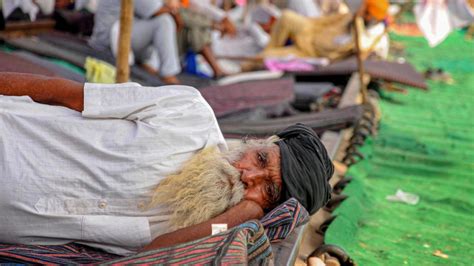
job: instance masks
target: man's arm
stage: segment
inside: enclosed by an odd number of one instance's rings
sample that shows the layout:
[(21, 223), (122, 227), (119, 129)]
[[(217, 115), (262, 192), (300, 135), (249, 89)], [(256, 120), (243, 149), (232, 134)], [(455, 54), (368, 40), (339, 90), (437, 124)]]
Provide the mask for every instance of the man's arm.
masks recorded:
[(163, 14), (170, 14), (172, 15), (178, 12), (177, 11), (175, 8), (170, 7), (166, 5), (162, 5), (164, 6), (162, 7), (152, 15), (153, 17), (162, 15)]
[(190, 8), (196, 12), (211, 18), (214, 22), (213, 24), (213, 28), (221, 31), (222, 35), (226, 35), (227, 34), (231, 36), (235, 36), (237, 32), (236, 26), (234, 24), (229, 18), (226, 12), (220, 8), (210, 3), (197, 0), (190, 0)]
[(154, 239), (149, 245), (145, 246), (142, 251), (146, 251), (166, 247), (199, 239), (211, 235), (211, 228), (212, 224), (227, 224), (229, 229), (252, 219), (260, 219), (264, 213), (262, 208), (254, 201), (244, 200), (224, 213), (209, 220), (196, 225), (185, 228), (166, 234), (160, 236)]
[(154, 17), (159, 16), (163, 14), (168, 14), (172, 16), (176, 24), (177, 30), (178, 32), (182, 30), (184, 27), (184, 22), (179, 13), (179, 10), (181, 5), (179, 0), (167, 0), (169, 1), (165, 1), (164, 5), (157, 11), (152, 15)]
[(82, 113), (84, 104), (84, 84), (73, 81), (60, 78), (29, 74), (25, 74), (4, 72), (0, 73), (0, 95), (13, 96), (28, 96), (37, 102), (47, 104), (64, 106)]

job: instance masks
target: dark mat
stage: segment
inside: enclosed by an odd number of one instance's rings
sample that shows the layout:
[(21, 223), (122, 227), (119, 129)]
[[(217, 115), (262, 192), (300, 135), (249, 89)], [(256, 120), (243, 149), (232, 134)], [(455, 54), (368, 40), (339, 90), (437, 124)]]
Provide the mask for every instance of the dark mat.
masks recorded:
[(86, 57), (84, 55), (68, 50), (48, 44), (35, 37), (19, 37), (21, 38), (4, 39), (5, 43), (19, 49), (21, 49), (40, 55), (60, 59), (82, 68), (83, 68), (85, 61)]
[[(83, 38), (77, 37), (70, 34), (63, 33), (57, 32), (53, 32), (49, 33), (44, 33), (37, 36), (43, 42), (48, 45), (50, 45), (81, 55), (85, 58), (89, 56), (102, 60), (111, 64), (115, 66), (115, 58), (110, 50), (103, 51), (99, 51), (94, 49), (87, 44), (87, 40)], [(131, 79), (143, 85), (148, 86), (159, 86), (164, 85), (158, 77), (149, 73), (142, 69), (133, 65), (130, 69)]]
[[(6, 39), (5, 42), (11, 46), (44, 56), (61, 59), (74, 65), (83, 68), (87, 57), (89, 56), (97, 58), (110, 63), (114, 64), (113, 58), (111, 53), (96, 51), (89, 47), (89, 49), (85, 48), (82, 50), (75, 50), (70, 47), (79, 44), (65, 39), (64, 43), (53, 44), (36, 37), (23, 37), (25, 38)], [(164, 84), (157, 78), (151, 77), (145, 70), (139, 70), (135, 67), (131, 67), (131, 79), (134, 81), (146, 86), (159, 86)], [(70, 46), (64, 46), (62, 45), (68, 42)]]
[(20, 57), (31, 62), (36, 65), (43, 67), (55, 73), (55, 75), (59, 76), (66, 79), (72, 80), (83, 83), (86, 81), (84, 75), (83, 75), (60, 66), (54, 63), (40, 57), (34, 54), (24, 51), (16, 51), (11, 54)]
[(63, 9), (56, 9), (54, 12), (53, 17), (56, 22), (56, 26), (55, 27), (57, 30), (69, 32), (75, 34), (79, 34), (87, 36), (91, 35), (93, 31), (94, 19), (94, 14), (84, 10), (79, 11)]
[(197, 88), (202, 88), (212, 86), (217, 84), (216, 80), (210, 78), (200, 77), (196, 75), (191, 74), (182, 72), (183, 73), (178, 74), (177, 77), (180, 81), (181, 84), (191, 86)]
[(329, 82), (299, 82), (294, 85), (295, 92), (295, 97), (298, 98), (310, 98), (314, 99), (322, 97), (325, 94), (331, 90), (334, 86), (334, 84)]
[(280, 104), (265, 107), (259, 106), (254, 108), (241, 111), (218, 117), (218, 121), (227, 123), (230, 122), (239, 123), (242, 121), (259, 121), (269, 119), (294, 115), (300, 113), (294, 109), (291, 103), (282, 103)]
[(14, 72), (21, 73), (36, 74), (48, 76), (58, 76), (54, 72), (42, 66), (35, 64), (30, 61), (15, 55), (6, 53), (4, 52), (0, 52), (0, 72)]
[[(16, 48), (25, 50), (39, 55), (44, 56), (60, 59), (70, 63), (76, 66), (83, 68), (87, 57), (88, 56), (96, 57), (91, 55), (85, 54), (68, 49), (53, 45), (35, 37), (24, 37), (20, 38), (10, 39), (5, 39), (6, 43)], [(137, 71), (140, 73), (137, 75), (133, 75), (135, 74), (132, 67), (131, 72), (131, 79), (134, 81), (146, 86), (156, 86), (163, 85), (159, 79), (143, 79), (143, 77), (148, 77), (146, 74), (142, 75), (142, 71)], [(95, 57), (102, 60), (106, 57), (106, 53), (99, 58)]]
[(42, 33), (37, 36), (40, 40), (51, 45), (77, 53), (86, 56), (90, 56), (110, 63), (115, 65), (115, 60), (113, 55), (110, 50), (104, 51), (99, 51), (94, 49), (88, 45), (87, 40), (88, 39), (61, 32), (50, 32), (46, 33)]
[[(380, 79), (391, 82), (394, 82), (426, 90), (428, 88), (425, 79), (422, 74), (416, 71), (412, 65), (406, 62), (403, 63), (391, 62), (380, 60), (368, 59), (364, 61), (365, 71), (374, 79)], [(347, 59), (337, 62), (310, 72), (294, 72), (294, 74), (304, 80), (311, 80), (311, 77), (343, 75), (348, 75), (358, 71), (357, 62), (355, 56)]]
[(295, 95), (295, 99), (292, 104), (295, 108), (299, 110), (305, 111), (312, 110), (311, 105), (319, 101), (323, 96), (331, 91), (335, 86), (332, 82), (296, 82), (294, 88)]
[(277, 80), (257, 81), (249, 82), (220, 86), (213, 86), (200, 89), (200, 92), (210, 105), (214, 111), (217, 117), (222, 117), (242, 111), (254, 109), (258, 107), (263, 108), (288, 104), (294, 99), (293, 86), (293, 79), (275, 79)]
[(311, 127), (318, 134), (328, 130), (338, 130), (352, 126), (362, 118), (363, 114), (363, 107), (359, 105), (336, 109), (330, 109), (315, 113), (304, 114), (300, 114), (287, 117), (263, 120), (261, 121), (244, 121), (237, 123), (219, 121), (219, 125), (225, 137), (232, 138), (239, 138), (248, 136), (253, 137), (266, 137), (274, 134), (295, 123), (303, 123)]

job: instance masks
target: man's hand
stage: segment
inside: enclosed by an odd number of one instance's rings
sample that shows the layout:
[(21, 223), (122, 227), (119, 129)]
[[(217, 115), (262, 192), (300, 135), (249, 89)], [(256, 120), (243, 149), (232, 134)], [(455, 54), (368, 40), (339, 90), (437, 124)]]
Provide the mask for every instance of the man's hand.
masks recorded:
[(181, 4), (180, 0), (167, 0), (165, 3), (166, 6), (170, 9), (171, 13), (178, 13), (179, 10), (181, 6)]
[(180, 14), (179, 15), (179, 10), (181, 6), (181, 4), (179, 0), (169, 0), (165, 2), (165, 4), (152, 16), (158, 16), (164, 14), (170, 14), (173, 18), (176, 24), (177, 30), (178, 32), (182, 30), (184, 27), (184, 22)]
[(259, 24), (265, 32), (270, 33), (271, 33), (272, 28), (275, 23), (277, 20), (278, 19), (272, 16), (267, 22), (262, 24), (262, 23)]
[(226, 35), (227, 34), (233, 37), (234, 36), (236, 35), (237, 31), (235, 25), (227, 18), (229, 17), (225, 17), (220, 23), (219, 22), (217, 28), (221, 31), (222, 35)]
[(157, 16), (168, 13), (169, 14), (173, 15), (178, 13), (181, 6), (180, 3), (180, 1), (173, 0), (169, 0), (156, 12), (152, 15), (155, 16)]
[(64, 106), (77, 111), (82, 112), (84, 103), (84, 84), (73, 81), (60, 78), (29, 74), (4, 72), (0, 74), (0, 95), (13, 96), (28, 96), (37, 102), (47, 104)]
[(264, 212), (258, 203), (248, 200), (244, 200), (239, 203), (222, 214), (215, 217), (209, 220), (193, 226), (188, 227), (166, 234), (160, 236), (153, 240), (149, 245), (145, 246), (142, 251), (146, 251), (166, 247), (199, 239), (211, 235), (212, 230), (211, 229), (212, 224), (227, 224), (229, 229), (250, 220), (263, 218)]

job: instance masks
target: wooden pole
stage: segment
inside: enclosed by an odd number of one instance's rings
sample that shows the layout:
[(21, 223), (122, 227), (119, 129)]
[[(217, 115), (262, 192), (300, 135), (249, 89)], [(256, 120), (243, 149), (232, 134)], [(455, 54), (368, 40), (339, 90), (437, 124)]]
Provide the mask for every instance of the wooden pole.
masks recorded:
[(360, 39), (360, 35), (362, 30), (363, 24), (364, 23), (362, 17), (358, 16), (357, 14), (354, 21), (355, 27), (355, 41), (357, 60), (360, 84), (360, 89), (362, 97), (362, 102), (367, 104), (368, 100), (368, 96), (367, 89), (364, 79), (365, 72), (364, 69), (364, 65), (363, 52), (361, 48)]
[(119, 36), (118, 51), (116, 65), (117, 72), (116, 75), (116, 82), (119, 83), (128, 82), (129, 78), (130, 69), (129, 68), (129, 54), (131, 47), (131, 35), (133, 19), (133, 0), (121, 0), (120, 30)]

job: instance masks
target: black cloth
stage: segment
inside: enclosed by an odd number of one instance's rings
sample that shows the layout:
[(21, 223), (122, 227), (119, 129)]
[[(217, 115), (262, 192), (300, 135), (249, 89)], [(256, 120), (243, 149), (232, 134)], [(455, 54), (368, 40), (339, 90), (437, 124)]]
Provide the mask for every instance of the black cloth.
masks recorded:
[(324, 146), (314, 131), (305, 125), (299, 123), (289, 127), (277, 134), (280, 139), (276, 144), (280, 147), (281, 161), (281, 173), (283, 181), (281, 200), (285, 201), (289, 198), (294, 197), (307, 209), (310, 214), (313, 214), (327, 203), (331, 195), (331, 188), (328, 181), (331, 177), (334, 171), (334, 167)]

